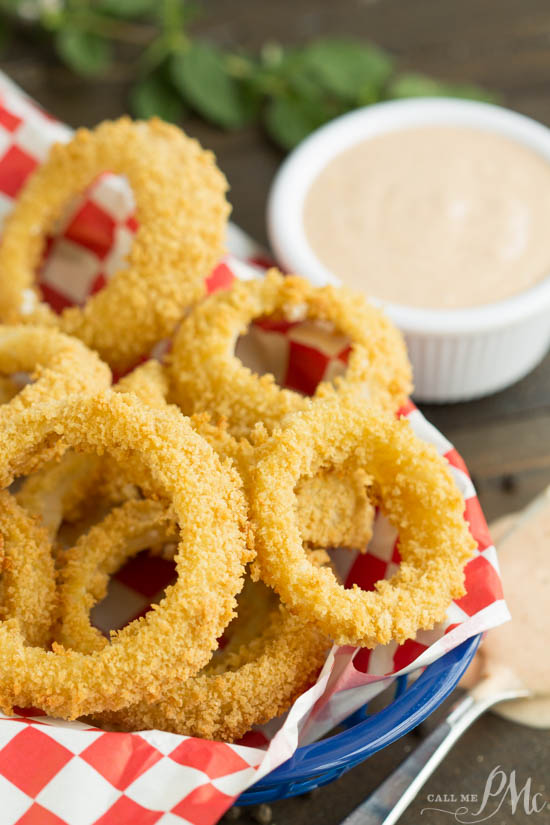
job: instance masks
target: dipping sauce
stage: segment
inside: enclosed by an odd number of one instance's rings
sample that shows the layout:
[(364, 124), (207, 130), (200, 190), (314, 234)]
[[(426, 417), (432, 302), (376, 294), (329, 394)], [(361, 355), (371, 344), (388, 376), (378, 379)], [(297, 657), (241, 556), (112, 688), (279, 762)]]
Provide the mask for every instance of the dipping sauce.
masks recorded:
[(426, 308), (459, 308), (491, 303), (511, 296), (532, 286), (550, 274), (550, 163), (526, 146), (492, 132), (462, 127), (426, 126), (385, 133), (363, 141), (335, 157), (317, 176), (306, 195), (303, 218), (307, 240), (318, 259), (348, 287), (393, 303)]
[(550, 659), (546, 643), (550, 620), (550, 487), (543, 498), (525, 518), (520, 514), (504, 517), (490, 527), (497, 547), (505, 597), (513, 620), (489, 631), (474, 659), (472, 671), (464, 681), (465, 686), (470, 686), (480, 671), (492, 673), (508, 667), (524, 686), (533, 692), (533, 698), (500, 703), (493, 707), (492, 711), (519, 723), (541, 728), (550, 728)]

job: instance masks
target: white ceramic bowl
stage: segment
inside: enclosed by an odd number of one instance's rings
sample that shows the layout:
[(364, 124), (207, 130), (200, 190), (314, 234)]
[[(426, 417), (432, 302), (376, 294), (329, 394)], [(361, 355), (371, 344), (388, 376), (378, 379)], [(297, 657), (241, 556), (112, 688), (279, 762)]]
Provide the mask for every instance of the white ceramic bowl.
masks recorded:
[[(444, 402), (472, 399), (498, 391), (518, 380), (535, 367), (545, 354), (550, 343), (550, 276), (533, 287), (507, 299), (481, 306), (451, 310), (422, 309), (371, 299), (382, 306), (405, 335), (414, 371), (415, 396), (418, 400)], [(550, 129), (529, 118), (501, 107), (483, 103), (446, 98), (420, 98), (372, 105), (339, 118), (318, 130), (294, 150), (282, 166), (273, 183), (268, 202), (268, 230), (273, 251), (284, 268), (303, 275), (316, 284), (339, 283), (339, 279), (321, 263), (307, 241), (302, 218), (305, 197), (314, 179), (333, 157), (362, 140), (385, 132), (423, 125), (445, 125), (471, 127), (498, 133), (531, 148), (550, 162)]]

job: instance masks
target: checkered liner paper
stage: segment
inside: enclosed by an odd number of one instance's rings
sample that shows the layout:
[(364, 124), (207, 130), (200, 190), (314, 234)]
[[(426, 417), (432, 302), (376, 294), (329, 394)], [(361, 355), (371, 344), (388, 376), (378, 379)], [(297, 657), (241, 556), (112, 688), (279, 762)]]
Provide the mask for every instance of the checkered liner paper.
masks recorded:
[[(384, 688), (397, 675), (426, 666), (461, 642), (508, 619), (502, 593), (495, 551), (467, 469), (454, 448), (410, 403), (402, 411), (420, 437), (431, 443), (446, 457), (466, 503), (466, 517), (479, 547), (466, 568), (467, 595), (451, 605), (444, 623), (402, 645), (390, 644), (370, 651), (341, 647), (333, 648), (316, 683), (297, 700), (285, 718), (251, 733), (237, 746), (154, 731), (131, 733), (104, 732), (83, 723), (54, 720), (29, 710), (11, 718), (0, 717), (0, 819), (3, 825), (141, 825), (213, 825), (242, 791), (290, 757), (298, 746), (318, 738)], [(38, 280), (45, 298), (57, 312), (102, 288), (125, 256), (137, 226), (132, 197), (124, 181), (105, 173), (67, 210), (48, 246)], [(332, 377), (346, 368), (347, 342), (336, 337), (327, 338), (309, 324), (275, 324), (267, 322), (257, 326), (247, 340), (247, 361), (258, 368), (267, 363), (281, 384), (310, 393), (321, 379)], [(4, 76), (0, 76), (0, 218), (4, 219), (27, 176), (45, 159), (51, 142), (68, 139), (71, 131), (45, 114)], [(137, 557), (113, 578), (107, 600), (95, 610), (94, 621), (101, 627), (119, 626), (145, 611), (173, 577), (173, 564), (159, 559)], [(379, 515), (368, 553), (360, 556), (337, 550), (336, 563), (346, 583), (371, 589), (376, 581), (393, 573), (399, 562), (395, 530)], [(228, 238), (230, 253), (216, 268), (208, 280), (209, 291), (228, 286), (234, 278), (260, 277), (266, 256), (239, 230), (231, 225)]]

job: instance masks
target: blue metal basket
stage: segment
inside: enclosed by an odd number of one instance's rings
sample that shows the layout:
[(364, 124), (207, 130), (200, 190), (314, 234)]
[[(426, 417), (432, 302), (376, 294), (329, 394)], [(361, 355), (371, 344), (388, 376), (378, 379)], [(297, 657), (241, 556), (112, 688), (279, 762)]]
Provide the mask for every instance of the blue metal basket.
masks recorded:
[(399, 677), (396, 681), (395, 694), (390, 704), (379, 712), (368, 715), (367, 708), (362, 708), (347, 719), (343, 724), (345, 730), (326, 739), (299, 748), (289, 760), (262, 779), (241, 795), (236, 804), (247, 805), (287, 798), (301, 794), (328, 783), (407, 733), (428, 717), (449, 695), (474, 657), (481, 635), (468, 640), (426, 668), (419, 678), (408, 685), (406, 677)]

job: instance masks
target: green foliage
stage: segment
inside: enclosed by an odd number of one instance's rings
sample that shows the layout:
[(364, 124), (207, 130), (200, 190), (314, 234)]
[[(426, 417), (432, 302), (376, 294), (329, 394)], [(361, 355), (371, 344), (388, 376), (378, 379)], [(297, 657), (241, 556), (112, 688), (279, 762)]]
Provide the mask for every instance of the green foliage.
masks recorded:
[(306, 98), (272, 97), (266, 106), (264, 118), (264, 122), (269, 135), (275, 142), (285, 149), (291, 149), (325, 121), (322, 112)]
[(108, 40), (94, 33), (74, 27), (61, 28), (56, 34), (55, 45), (57, 53), (66, 64), (77, 73), (87, 76), (102, 74), (108, 69), (111, 63), (112, 53), (111, 45)]
[(340, 98), (354, 102), (364, 96), (369, 97), (374, 96), (381, 97), (385, 84), (389, 81), (395, 63), (388, 53), (369, 43), (361, 43), (350, 40), (325, 40), (316, 41), (302, 50), (302, 65), (306, 72), (310, 72), (324, 89)]
[(404, 73), (396, 76), (388, 86), (388, 96), (392, 98), (403, 98), (427, 96), (433, 96), (438, 97), (443, 96), (463, 98), (488, 102), (494, 102), (498, 100), (497, 96), (473, 84), (455, 84), (443, 82), (418, 73)]
[(211, 44), (199, 41), (193, 41), (186, 50), (173, 56), (171, 63), (171, 74), (173, 83), (187, 103), (204, 118), (218, 126), (228, 129), (241, 128), (249, 123), (257, 115), (257, 97), (238, 79), (229, 74), (226, 63), (227, 59), (224, 52)]
[[(194, 0), (22, 0), (0, 0), (0, 31), (9, 31), (11, 24), (37, 27), (52, 39), (59, 58), (73, 71), (84, 76), (102, 76), (109, 70), (119, 71), (114, 59), (125, 58), (125, 69), (136, 77), (130, 93), (130, 107), (136, 116), (146, 118), (155, 115), (179, 123), (190, 109), (209, 122), (224, 129), (238, 129), (261, 121), (271, 139), (285, 150), (291, 149), (312, 131), (334, 117), (358, 107), (393, 98), (442, 95), (492, 101), (496, 97), (474, 85), (445, 83), (417, 73), (399, 73), (392, 56), (372, 43), (346, 38), (326, 38), (288, 49), (276, 43), (266, 43), (258, 55), (235, 52), (191, 36), (187, 28), (197, 12)], [(123, 51), (112, 47), (124, 43)]]
[(181, 121), (185, 113), (185, 107), (177, 91), (170, 85), (163, 72), (159, 70), (137, 81), (130, 93), (130, 101), (131, 109), (138, 118), (147, 119), (156, 115), (166, 121), (175, 122)]
[(96, 7), (98, 11), (112, 16), (130, 20), (155, 11), (158, 4), (155, 0), (98, 0)]

